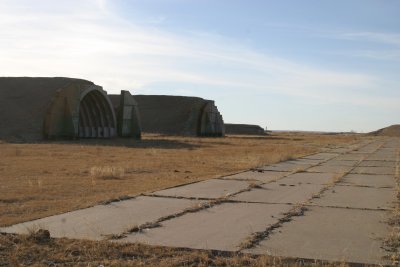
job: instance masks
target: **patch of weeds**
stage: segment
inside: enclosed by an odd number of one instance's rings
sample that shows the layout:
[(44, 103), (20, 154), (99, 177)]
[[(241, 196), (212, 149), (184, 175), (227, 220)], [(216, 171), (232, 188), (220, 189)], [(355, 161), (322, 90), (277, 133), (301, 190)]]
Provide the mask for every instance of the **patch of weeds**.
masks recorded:
[(122, 233), (123, 234), (118, 234), (102, 235), (104, 236), (106, 240), (117, 240), (122, 239), (126, 237), (126, 234)]
[(111, 179), (122, 179), (125, 175), (125, 169), (121, 167), (107, 166), (95, 166), (90, 168), (90, 175), (95, 178), (106, 179), (104, 180)]
[[(156, 221), (157, 222), (148, 222), (141, 225), (136, 225), (131, 228), (126, 232), (131, 233), (139, 233), (144, 231), (142, 230), (156, 228), (161, 227), (161, 226), (160, 222)], [(123, 235), (125, 234), (120, 234)]]
[(163, 226), (160, 224), (165, 221), (179, 217), (184, 215), (188, 213), (193, 213), (218, 205), (227, 201), (225, 197), (224, 198), (220, 198), (210, 201), (197, 204), (187, 208), (180, 212), (162, 217), (157, 220), (153, 222), (148, 222), (141, 225), (136, 225), (128, 229), (126, 233), (120, 234), (123, 235), (129, 233), (139, 233), (144, 231), (142, 230), (156, 228)]
[(263, 187), (259, 184), (255, 183), (251, 183), (250, 185), (249, 183), (248, 189), (262, 189)]
[(121, 196), (116, 198), (103, 201), (102, 201), (97, 204), (102, 205), (107, 205), (114, 202), (118, 202), (131, 199), (136, 198), (132, 196), (123, 195), (125, 196)]
[(307, 209), (305, 206), (301, 205), (297, 205), (288, 212), (284, 213), (284, 217), (280, 218), (277, 223), (273, 224), (263, 231), (254, 233), (245, 240), (240, 244), (240, 250), (249, 249), (255, 246), (260, 242), (265, 239), (268, 238), (271, 233), (276, 229), (281, 227), (284, 223), (289, 222), (291, 221), (293, 217), (299, 216), (303, 216), (305, 212)]
[(27, 239), (33, 241), (38, 244), (45, 244), (50, 242), (51, 240), (49, 231), (44, 229), (39, 229), (36, 231), (29, 231), (29, 235), (28, 235)]

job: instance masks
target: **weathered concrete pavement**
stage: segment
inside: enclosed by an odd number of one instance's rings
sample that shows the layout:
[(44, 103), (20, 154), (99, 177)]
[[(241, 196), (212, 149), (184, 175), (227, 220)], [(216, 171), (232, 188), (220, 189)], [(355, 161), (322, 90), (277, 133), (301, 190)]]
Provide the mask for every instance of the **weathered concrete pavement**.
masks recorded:
[(97, 240), (113, 237), (115, 242), (140, 242), (149, 244), (200, 249), (210, 249), (301, 258), (374, 264), (387, 263), (383, 258), (387, 253), (382, 247), (382, 240), (389, 235), (389, 228), (386, 223), (396, 197), (396, 187), (395, 174), (398, 163), (399, 139), (377, 139), (359, 144), (357, 146), (336, 148), (295, 160), (288, 161), (233, 175), (163, 190), (128, 200), (93, 207), (0, 229), (4, 232), (23, 233), (35, 228), (48, 229), (54, 237), (84, 238)]

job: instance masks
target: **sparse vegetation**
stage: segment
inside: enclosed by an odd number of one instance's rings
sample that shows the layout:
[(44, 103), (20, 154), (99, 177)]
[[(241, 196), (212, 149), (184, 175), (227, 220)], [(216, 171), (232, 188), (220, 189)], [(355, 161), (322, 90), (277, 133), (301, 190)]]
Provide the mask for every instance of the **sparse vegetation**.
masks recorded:
[(90, 175), (95, 178), (108, 179), (121, 179), (124, 177), (125, 173), (125, 169), (121, 167), (109, 166), (95, 166), (90, 168)]
[(400, 263), (400, 149), (397, 153), (396, 172), (396, 177), (397, 189), (396, 187), (397, 192), (396, 207), (394, 208), (388, 221), (388, 224), (392, 227), (389, 235), (384, 241), (385, 248), (388, 252), (388, 258), (392, 263), (394, 265), (398, 266)]
[[(0, 225), (5, 225), (85, 207), (99, 203), (105, 204), (131, 198), (135, 195), (185, 183), (208, 179), (299, 157), (320, 151), (324, 147), (334, 147), (355, 142), (360, 136), (282, 135), (277, 136), (255, 137), (231, 137), (222, 139), (200, 138), (165, 137), (148, 135), (141, 141), (118, 140), (102, 141), (102, 145), (93, 140), (75, 142), (68, 145), (64, 143), (22, 144), (0, 143), (0, 175), (3, 179), (0, 189)], [(108, 241), (91, 241), (48, 238), (46, 230), (33, 229), (28, 236), (20, 235), (0, 234), (0, 266), (6, 265), (25, 266), (31, 265), (98, 266), (224, 266), (342, 266), (344, 263), (308, 262), (272, 257), (203, 250), (177, 249), (136, 244), (121, 244)], [(106, 237), (111, 240), (121, 238), (127, 233), (151, 227), (157, 227), (171, 216), (178, 216), (208, 208), (226, 202), (226, 197), (188, 208), (183, 211), (146, 224), (130, 227), (126, 233)], [(279, 225), (288, 221), (294, 216), (301, 216), (305, 210), (303, 206), (298, 206), (279, 221)], [(254, 244), (272, 228), (250, 238), (248, 244)], [(247, 190), (260, 187), (256, 184), (249, 183)]]
[(44, 239), (40, 243), (36, 239), (29, 236), (20, 235), (0, 234), (0, 266), (157, 266), (161, 267), (178, 266), (215, 266), (220, 267), (225, 266), (246, 266), (253, 267), (276, 266), (291, 266), (295, 267), (306, 266), (347, 266), (343, 263), (333, 263), (314, 260), (310, 261), (291, 259), (287, 259), (263, 255), (253, 255), (230, 252), (220, 252), (208, 250), (198, 250), (151, 246), (143, 244), (125, 244), (106, 241), (93, 241), (66, 239)]
[(264, 231), (256, 232), (251, 235), (245, 240), (241, 243), (240, 247), (242, 250), (251, 248), (255, 246), (261, 241), (266, 239), (272, 232), (278, 228), (282, 227), (283, 224), (289, 222), (293, 219), (293, 217), (299, 216), (303, 216), (305, 211), (307, 211), (307, 207), (301, 204), (299, 204), (294, 206), (291, 210), (286, 213), (282, 214), (285, 215), (276, 222), (276, 223), (271, 225), (266, 229)]
[(327, 146), (348, 145), (362, 137), (351, 135), (281, 134), (260, 137), (248, 136), (233, 136), (225, 138), (207, 138), (169, 137), (153, 135), (145, 135), (141, 141), (123, 139), (111, 140), (87, 140), (30, 144), (22, 144), (0, 143), (0, 226), (3, 226), (87, 207), (100, 203), (107, 203), (111, 200), (125, 198), (177, 185), (223, 176), (259, 166), (275, 163), (290, 158), (296, 158), (319, 151)]

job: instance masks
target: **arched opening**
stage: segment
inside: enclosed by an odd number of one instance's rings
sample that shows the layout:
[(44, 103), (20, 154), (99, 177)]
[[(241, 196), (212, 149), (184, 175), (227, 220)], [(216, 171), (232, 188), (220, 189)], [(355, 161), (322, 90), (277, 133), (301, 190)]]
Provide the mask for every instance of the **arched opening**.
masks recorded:
[(107, 100), (106, 97), (97, 90), (93, 90), (84, 95), (80, 102), (79, 113), (79, 138), (109, 138), (115, 136), (116, 131), (115, 126), (116, 124), (111, 105)]
[(209, 101), (205, 106), (202, 111), (202, 114), (200, 119), (199, 134), (201, 136), (221, 137), (224, 136), (224, 124), (222, 116), (215, 105), (213, 101)]

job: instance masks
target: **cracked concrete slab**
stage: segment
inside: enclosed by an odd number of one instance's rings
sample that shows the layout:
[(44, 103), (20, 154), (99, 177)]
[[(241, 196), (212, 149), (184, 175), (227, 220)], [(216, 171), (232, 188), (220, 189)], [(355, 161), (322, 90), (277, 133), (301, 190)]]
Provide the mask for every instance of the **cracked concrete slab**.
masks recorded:
[(359, 161), (351, 160), (338, 160), (334, 159), (323, 163), (324, 166), (336, 166), (334, 167), (341, 166), (347, 166), (351, 167), (356, 165)]
[(173, 197), (194, 198), (214, 199), (218, 198), (225, 197), (231, 194), (236, 193), (247, 188), (252, 183), (256, 183), (258, 182), (242, 181), (233, 180), (215, 179), (212, 179), (204, 181), (163, 190), (152, 193), (152, 195)]
[(388, 264), (382, 258), (387, 253), (381, 248), (382, 238), (386, 238), (389, 232), (388, 226), (384, 222), (388, 219), (386, 211), (373, 211), (330, 208), (312, 207), (304, 216), (294, 217), (292, 221), (275, 230), (268, 239), (264, 240), (255, 248), (244, 251), (244, 252), (256, 254), (266, 254), (284, 257), (296, 257), (310, 259), (328, 260), (342, 262), (353, 262), (367, 264)]
[(332, 183), (334, 178), (338, 175), (334, 173), (315, 173), (305, 172), (301, 172), (299, 173), (292, 174), (284, 178), (279, 180), (279, 183), (298, 184), (325, 184)]
[(394, 206), (393, 200), (394, 201), (396, 197), (396, 192), (394, 189), (386, 188), (373, 188), (367, 187), (349, 186), (345, 186), (337, 185), (332, 188), (326, 191), (322, 194), (320, 198), (314, 199), (311, 202), (311, 204), (322, 206), (363, 209), (392, 209)]
[(319, 184), (302, 184), (300, 185), (296, 183), (282, 183), (279, 181), (264, 185), (263, 184), (261, 189), (254, 188), (251, 191), (243, 192), (234, 196), (229, 198), (230, 200), (246, 202), (271, 203), (280, 203), (295, 204), (302, 203), (306, 201), (311, 198), (314, 194), (318, 193), (324, 186)]
[(345, 161), (345, 160), (358, 161), (362, 160), (369, 154), (361, 154), (353, 153), (349, 153), (347, 154), (343, 154), (334, 159), (336, 160)]
[(117, 242), (139, 242), (154, 245), (200, 249), (209, 249), (229, 251), (237, 251), (241, 243), (254, 232), (263, 231), (271, 225), (276, 223), (280, 218), (284, 216), (283, 213), (287, 212), (293, 207), (289, 205), (274, 204), (235, 203), (224, 203), (199, 212), (186, 214), (182, 216), (161, 223), (161, 227), (157, 228), (149, 229), (141, 233), (134, 233), (130, 234), (125, 238)]
[(300, 158), (300, 159), (285, 161), (288, 163), (296, 164), (301, 165), (315, 165), (320, 163), (324, 161), (325, 160), (318, 160), (320, 159), (316, 160), (310, 159)]
[(370, 155), (366, 160), (384, 161), (391, 161), (396, 162), (396, 156), (388, 156), (384, 155), (386, 156), (375, 154)]
[(358, 149), (357, 151), (364, 153), (373, 153), (379, 149), (381, 148), (379, 147), (381, 147), (383, 143), (372, 143), (374, 144), (370, 144), (365, 146)]
[(289, 174), (291, 172), (288, 172), (266, 171), (260, 170), (262, 171), (249, 171), (229, 176), (222, 177), (221, 179), (228, 179), (226, 180), (232, 179), (245, 180), (252, 181), (256, 180), (261, 182), (266, 183), (270, 182), (285, 176)]
[(112, 203), (105, 205), (100, 205), (89, 208), (74, 211), (19, 224), (4, 228), (0, 228), (0, 232), (27, 234), (31, 230), (40, 229), (48, 229), (52, 237), (63, 237), (85, 239), (99, 240), (104, 239), (106, 235), (121, 234), (134, 226), (154, 221), (162, 217), (176, 213), (200, 203), (199, 201), (179, 199), (152, 197), (141, 196), (136, 198)]
[(379, 174), (393, 175), (394, 177), (395, 173), (395, 168), (393, 167), (357, 167), (352, 170), (351, 173), (362, 174), (370, 174), (374, 175), (376, 174), (381, 175)]
[(345, 173), (349, 171), (354, 167), (350, 166), (338, 166), (328, 165), (322, 164), (324, 165), (319, 165), (311, 168), (307, 170), (308, 172), (327, 173), (337, 173), (335, 174)]
[(340, 154), (336, 153), (332, 153), (325, 152), (321, 153), (320, 153), (304, 157), (303, 159), (320, 160), (328, 160), (336, 157)]
[(390, 167), (395, 168), (396, 166), (396, 162), (390, 161), (384, 161), (364, 160), (357, 166), (362, 167)]
[(344, 177), (343, 178), (341, 184), (364, 186), (375, 187), (379, 188), (383, 187), (383, 188), (387, 187), (394, 188), (396, 187), (396, 183), (395, 180), (392, 175), (379, 175), (359, 174), (349, 174)]
[(297, 171), (304, 170), (312, 166), (311, 164), (295, 164), (287, 162), (284, 162), (280, 163), (262, 167), (261, 169), (268, 171), (279, 171), (292, 172)]
[(327, 152), (332, 153), (334, 153), (341, 154), (349, 152), (353, 149), (351, 148), (333, 148), (335, 149), (331, 149)]

